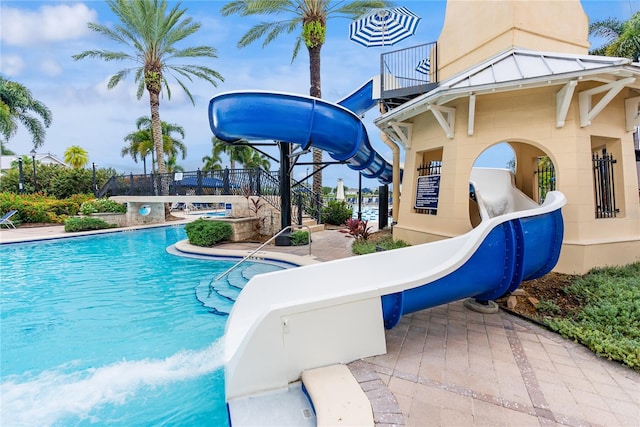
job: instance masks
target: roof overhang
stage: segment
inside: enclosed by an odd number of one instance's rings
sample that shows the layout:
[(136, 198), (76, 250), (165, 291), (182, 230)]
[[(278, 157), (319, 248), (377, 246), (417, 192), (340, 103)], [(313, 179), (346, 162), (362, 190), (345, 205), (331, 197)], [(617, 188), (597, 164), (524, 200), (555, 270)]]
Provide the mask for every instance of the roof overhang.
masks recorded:
[[(550, 86), (561, 86), (556, 96), (556, 127), (562, 127), (572, 98), (578, 83), (590, 81), (598, 83), (597, 86), (579, 93), (581, 113), (581, 126), (588, 126), (593, 118), (625, 87), (630, 87), (640, 90), (640, 65), (625, 58), (535, 52), (518, 49), (510, 49), (439, 84), (437, 88), (406, 103), (386, 113), (374, 121), (379, 128), (407, 147), (407, 143), (395, 133), (404, 121), (431, 110), (443, 130), (447, 138), (453, 138), (453, 127), (455, 116), (455, 109), (445, 105), (461, 98), (469, 98), (469, 113), (468, 134), (473, 135), (476, 96)], [(626, 109), (635, 113), (627, 113), (627, 129), (630, 129), (629, 118), (634, 117), (636, 122), (640, 122), (640, 99)], [(602, 98), (595, 106), (591, 106), (592, 96), (603, 92)], [(447, 118), (442, 115), (443, 109), (447, 112)]]

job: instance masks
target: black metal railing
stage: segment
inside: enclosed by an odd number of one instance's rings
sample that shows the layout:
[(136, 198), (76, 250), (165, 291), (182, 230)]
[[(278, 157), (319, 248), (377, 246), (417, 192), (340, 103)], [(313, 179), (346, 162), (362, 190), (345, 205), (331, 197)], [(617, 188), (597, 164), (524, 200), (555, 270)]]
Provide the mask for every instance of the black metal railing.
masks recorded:
[[(260, 196), (277, 210), (281, 210), (280, 184), (278, 171), (267, 171), (260, 169), (227, 169), (207, 172), (198, 171), (182, 172), (176, 172), (164, 174), (135, 174), (112, 176), (96, 193), (97, 198), (112, 196), (155, 196), (163, 194), (170, 195), (225, 195)], [(315, 194), (306, 184), (300, 182), (292, 183), (291, 189), (292, 195), (291, 199), (295, 216), (298, 210), (302, 214), (310, 216), (320, 222), (321, 202), (322, 198)]]
[(548, 158), (548, 157), (538, 158), (538, 167), (536, 173), (538, 181), (538, 203), (542, 205), (548, 192), (556, 190), (556, 174), (554, 166)]
[(436, 87), (438, 79), (437, 72), (437, 42), (424, 44), (381, 54), (380, 67), (382, 98), (386, 100), (412, 97), (429, 91)]
[(602, 149), (602, 157), (597, 153), (593, 153), (592, 157), (593, 167), (594, 188), (595, 200), (595, 214), (596, 218), (611, 218), (615, 217), (619, 211), (616, 206), (615, 191), (614, 172), (613, 168), (616, 162), (612, 155), (607, 153), (606, 149)]

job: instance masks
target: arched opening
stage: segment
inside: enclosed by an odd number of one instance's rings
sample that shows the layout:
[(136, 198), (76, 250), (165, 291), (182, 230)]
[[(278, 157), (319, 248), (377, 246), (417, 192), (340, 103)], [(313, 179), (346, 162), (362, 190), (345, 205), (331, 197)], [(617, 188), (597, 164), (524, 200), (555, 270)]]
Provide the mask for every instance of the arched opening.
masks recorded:
[[(521, 141), (505, 141), (493, 145), (484, 150), (476, 159), (473, 164), (473, 168), (497, 168), (510, 169), (514, 176), (515, 186), (530, 198), (538, 203), (542, 204), (547, 193), (556, 189), (556, 171), (555, 166), (550, 156), (540, 148), (532, 144)], [(469, 205), (469, 216), (471, 224), (474, 228), (480, 223), (481, 219), (474, 192), (470, 190)]]

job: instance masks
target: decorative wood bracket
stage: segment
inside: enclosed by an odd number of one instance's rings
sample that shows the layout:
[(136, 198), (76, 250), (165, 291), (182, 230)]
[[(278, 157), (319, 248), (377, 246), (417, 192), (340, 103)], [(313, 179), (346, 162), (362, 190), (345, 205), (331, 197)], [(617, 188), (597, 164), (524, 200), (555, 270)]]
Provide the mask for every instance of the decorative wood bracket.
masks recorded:
[(411, 147), (412, 137), (412, 130), (413, 124), (411, 123), (391, 121), (389, 124), (393, 130), (395, 135), (395, 139), (392, 135), (390, 135), (393, 139), (398, 140), (404, 145), (405, 149), (409, 149)]
[[(633, 77), (629, 77), (589, 89), (579, 93), (579, 102), (581, 127), (585, 127), (591, 124), (591, 122), (626, 85), (633, 83), (636, 79)], [(592, 95), (607, 92), (593, 108), (592, 107)]]
[(566, 118), (575, 89), (577, 85), (577, 80), (570, 80), (556, 95), (556, 128), (562, 128), (565, 124)]
[[(454, 135), (455, 117), (455, 108), (436, 105), (431, 104), (428, 108), (433, 114), (436, 119), (444, 131), (447, 138), (453, 139)], [(445, 119), (444, 114), (446, 114), (446, 118)]]
[(640, 126), (640, 97), (631, 98), (625, 99), (625, 105), (626, 131), (634, 131), (637, 126)]

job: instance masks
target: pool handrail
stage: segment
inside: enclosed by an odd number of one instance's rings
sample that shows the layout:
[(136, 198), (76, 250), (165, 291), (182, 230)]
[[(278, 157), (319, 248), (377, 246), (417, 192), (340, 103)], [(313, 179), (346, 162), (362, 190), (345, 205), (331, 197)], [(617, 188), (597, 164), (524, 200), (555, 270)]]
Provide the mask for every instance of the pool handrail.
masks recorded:
[(309, 235), (308, 233), (309, 257), (311, 254), (311, 228), (307, 225), (301, 224), (303, 225), (290, 225), (284, 228), (277, 233), (250, 253), (231, 267), (219, 275), (215, 277), (214, 282), (220, 280), (234, 270), (243, 263), (248, 260), (268, 244), (274, 240), (279, 236), (285, 232), (294, 228), (298, 228), (307, 227)]

